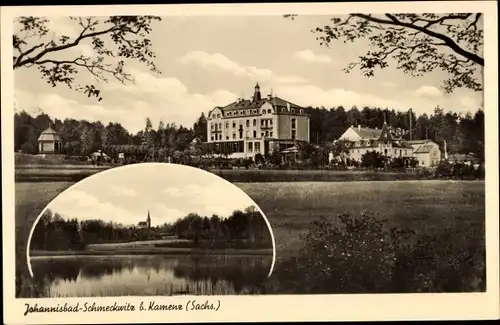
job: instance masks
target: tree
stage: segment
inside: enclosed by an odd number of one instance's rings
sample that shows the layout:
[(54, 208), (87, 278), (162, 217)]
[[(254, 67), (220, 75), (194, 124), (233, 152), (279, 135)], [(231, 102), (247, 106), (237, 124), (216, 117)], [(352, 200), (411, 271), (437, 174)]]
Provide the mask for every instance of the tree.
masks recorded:
[(344, 165), (346, 165), (348, 157), (349, 157), (349, 149), (352, 145), (350, 141), (344, 140), (336, 140), (331, 146), (331, 151), (334, 157), (339, 157)]
[[(429, 13), (417, 14), (393, 14), (377, 15), (354, 13), (342, 18), (337, 17), (331, 18), (331, 25), (316, 28), (313, 32), (320, 34), (317, 38), (321, 45), (329, 46), (334, 40), (341, 40), (345, 43), (367, 38), (371, 48), (355, 62), (351, 63), (343, 70), (348, 73), (357, 67), (368, 77), (373, 76), (377, 68), (382, 69), (388, 67), (390, 63), (389, 58), (393, 57), (397, 69), (414, 76), (420, 76), (428, 72), (438, 69), (448, 73), (449, 77), (443, 81), (443, 89), (449, 93), (458, 88), (466, 88), (478, 91), (483, 90), (482, 79), (482, 69), (484, 65), (483, 51), (484, 35), (481, 13), (462, 13), (440, 14)], [(285, 15), (294, 19), (295, 15)]]
[(363, 167), (365, 167), (380, 168), (384, 166), (385, 159), (384, 158), (379, 152), (375, 151), (369, 151), (367, 152), (361, 156), (361, 163)]
[[(126, 59), (132, 59), (144, 64), (154, 72), (159, 72), (153, 61), (155, 57), (151, 41), (147, 36), (152, 30), (152, 22), (162, 18), (154, 16), (112, 16), (106, 19), (98, 17), (70, 17), (80, 28), (78, 36), (72, 37), (65, 35), (55, 35), (54, 31), (50, 31), (48, 27), (50, 20), (44, 17), (17, 17), (16, 22), (18, 27), (13, 36), (13, 46), (14, 50), (13, 63), (13, 69), (36, 67), (43, 78), (53, 87), (59, 84), (66, 84), (69, 88), (85, 93), (89, 97), (94, 96), (101, 100), (100, 91), (94, 84), (86, 85), (74, 85), (76, 76), (83, 71), (90, 73), (98, 82), (108, 82), (108, 76), (113, 77), (122, 83), (133, 82), (133, 76), (125, 71)], [(81, 47), (86, 41), (90, 43), (95, 56), (67, 54), (69, 49)], [(64, 59), (58, 58), (68, 55)], [(57, 54), (65, 54), (61, 56)]]

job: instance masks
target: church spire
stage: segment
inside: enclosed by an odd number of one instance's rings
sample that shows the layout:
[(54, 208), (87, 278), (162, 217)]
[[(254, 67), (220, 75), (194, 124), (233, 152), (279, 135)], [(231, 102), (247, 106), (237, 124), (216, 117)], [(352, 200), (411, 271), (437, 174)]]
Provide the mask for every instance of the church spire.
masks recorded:
[(254, 90), (254, 95), (253, 97), (254, 101), (257, 101), (261, 100), (260, 85), (259, 87), (258, 81), (257, 83)]
[(151, 221), (150, 212), (148, 209), (147, 222), (147, 227), (150, 228), (151, 226)]

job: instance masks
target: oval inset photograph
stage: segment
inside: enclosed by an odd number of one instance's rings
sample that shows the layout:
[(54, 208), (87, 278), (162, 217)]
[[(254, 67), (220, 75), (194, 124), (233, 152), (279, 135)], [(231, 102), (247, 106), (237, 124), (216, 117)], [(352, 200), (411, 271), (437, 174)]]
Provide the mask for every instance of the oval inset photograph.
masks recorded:
[(145, 163), (115, 168), (92, 176), (74, 185), (56, 197), (43, 211), (33, 226), (28, 243), (27, 255), (30, 274), (31, 297), (87, 297), (132, 296), (211, 295), (225, 295), (258, 294), (262, 292), (262, 284), (271, 275), (275, 257), (274, 237), (269, 223), (261, 210), (246, 193), (234, 185), (209, 172), (182, 165), (159, 163)]

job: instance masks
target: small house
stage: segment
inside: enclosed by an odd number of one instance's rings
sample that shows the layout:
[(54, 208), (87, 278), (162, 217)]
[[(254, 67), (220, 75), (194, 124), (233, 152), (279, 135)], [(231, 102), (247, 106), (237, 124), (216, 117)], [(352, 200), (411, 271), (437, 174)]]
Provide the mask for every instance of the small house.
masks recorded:
[(38, 152), (41, 154), (53, 154), (62, 153), (63, 149), (63, 145), (62, 140), (58, 133), (50, 126), (44, 131), (43, 131), (37, 141), (38, 143)]

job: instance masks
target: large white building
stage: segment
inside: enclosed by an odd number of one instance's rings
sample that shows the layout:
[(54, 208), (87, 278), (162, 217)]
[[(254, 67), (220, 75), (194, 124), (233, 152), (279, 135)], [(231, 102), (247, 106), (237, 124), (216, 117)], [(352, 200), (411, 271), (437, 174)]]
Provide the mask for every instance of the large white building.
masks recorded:
[(309, 126), (309, 115), (305, 113), (304, 108), (278, 97), (270, 95), (262, 97), (258, 83), (254, 90), (254, 94), (250, 100), (240, 99), (224, 107), (216, 107), (209, 112), (207, 123), (207, 138), (208, 146), (222, 153), (229, 153), (228, 156), (232, 158), (252, 158), (258, 153), (264, 155), (275, 150), (281, 151), (294, 145), (298, 142), (309, 142), (310, 131)]
[(409, 158), (413, 156), (413, 147), (400, 137), (393, 135), (386, 121), (381, 129), (365, 128), (359, 126), (350, 126), (338, 140), (346, 140), (352, 143), (349, 149), (349, 159), (360, 162), (362, 157), (365, 153), (373, 151), (381, 153), (384, 157), (391, 158), (400, 157), (405, 158)]
[(397, 135), (385, 121), (382, 128), (369, 128), (358, 126), (352, 126), (346, 130), (338, 140), (347, 140), (350, 144), (348, 158), (352, 160), (360, 162), (362, 157), (365, 153), (373, 151), (378, 152), (389, 159), (398, 157), (407, 158), (415, 157), (418, 161), (418, 165), (422, 167), (429, 167), (437, 165), (441, 159), (441, 152), (438, 144), (430, 140), (415, 140), (409, 141), (402, 139), (401, 135)]

